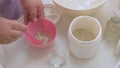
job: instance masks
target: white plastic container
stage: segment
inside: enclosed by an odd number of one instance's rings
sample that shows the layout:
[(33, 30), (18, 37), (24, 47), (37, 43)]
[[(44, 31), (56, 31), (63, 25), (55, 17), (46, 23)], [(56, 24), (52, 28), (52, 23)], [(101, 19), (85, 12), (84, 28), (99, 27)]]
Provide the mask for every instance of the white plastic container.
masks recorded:
[[(71, 22), (71, 23), (69, 27), (68, 35), (69, 39), (69, 46), (70, 44), (69, 48), (72, 54), (76, 57), (82, 59), (87, 59), (92, 57), (96, 55), (99, 49), (99, 44), (101, 40), (102, 36), (102, 29), (100, 23), (96, 18), (88, 16), (80, 16), (76, 18)], [(82, 33), (82, 31), (79, 33), (77, 34), (83, 38), (79, 39), (77, 39), (79, 38), (75, 36), (74, 31), (75, 30), (77, 29), (83, 29), (84, 29), (88, 31), (89, 32), (84, 32), (84, 30)], [(94, 36), (93, 39), (91, 36)], [(89, 31), (90, 33), (91, 31), (91, 35), (90, 35)], [(81, 30), (78, 30), (78, 33), (79, 31)], [(91, 39), (89, 38), (91, 37)]]

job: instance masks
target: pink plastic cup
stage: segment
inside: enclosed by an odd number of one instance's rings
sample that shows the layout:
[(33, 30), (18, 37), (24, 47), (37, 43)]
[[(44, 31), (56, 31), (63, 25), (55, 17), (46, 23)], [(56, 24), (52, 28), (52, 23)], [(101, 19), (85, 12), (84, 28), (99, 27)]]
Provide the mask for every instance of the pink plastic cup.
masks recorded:
[[(50, 21), (46, 19), (40, 19), (36, 22), (30, 22), (28, 25), (28, 29), (25, 34), (27, 41), (33, 46), (41, 48), (44, 48), (51, 45), (53, 42), (56, 36), (56, 28), (55, 24)], [(37, 32), (44, 32), (49, 36), (49, 40), (46, 44), (42, 44), (42, 41), (37, 39), (35, 36)]]

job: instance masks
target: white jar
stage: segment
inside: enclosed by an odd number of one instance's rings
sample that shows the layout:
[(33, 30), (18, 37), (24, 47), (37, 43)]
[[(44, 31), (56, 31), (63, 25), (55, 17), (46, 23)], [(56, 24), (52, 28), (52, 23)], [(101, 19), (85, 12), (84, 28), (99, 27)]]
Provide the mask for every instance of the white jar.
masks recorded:
[[(102, 36), (102, 29), (100, 23), (96, 18), (88, 16), (80, 16), (76, 18), (71, 22), (71, 23), (69, 27), (68, 35), (69, 39), (69, 45), (70, 45), (69, 47), (70, 51), (72, 54), (73, 55), (78, 58), (83, 59), (87, 59), (92, 57), (96, 55), (99, 49), (99, 44), (101, 40)], [(77, 35), (81, 35), (81, 37), (83, 38), (77, 38), (79, 37), (75, 36), (74, 31), (75, 30), (77, 29), (84, 29), (88, 31), (89, 32), (88, 33), (83, 31), (83, 32), (80, 30), (78, 30), (78, 32), (81, 31), (81, 34), (80, 33), (76, 33)], [(91, 31), (91, 36), (88, 35), (90, 35), (89, 31), (90, 33)], [(94, 36), (93, 38), (91, 37)]]

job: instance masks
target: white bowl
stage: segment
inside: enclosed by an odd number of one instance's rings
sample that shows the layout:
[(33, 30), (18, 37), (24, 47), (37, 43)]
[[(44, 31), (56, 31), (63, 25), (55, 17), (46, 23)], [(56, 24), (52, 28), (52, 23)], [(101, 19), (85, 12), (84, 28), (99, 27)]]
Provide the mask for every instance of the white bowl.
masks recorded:
[(53, 1), (58, 8), (62, 11), (64, 12), (62, 13), (72, 16), (86, 15), (91, 15), (95, 14), (95, 12), (108, 0), (53, 0)]

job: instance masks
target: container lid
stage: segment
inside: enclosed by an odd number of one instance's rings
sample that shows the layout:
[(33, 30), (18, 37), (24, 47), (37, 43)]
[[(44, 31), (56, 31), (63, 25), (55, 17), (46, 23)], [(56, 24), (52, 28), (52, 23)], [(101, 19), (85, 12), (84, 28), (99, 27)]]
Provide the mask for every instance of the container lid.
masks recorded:
[[(57, 10), (54, 4), (51, 4), (47, 3), (49, 4), (44, 4), (44, 6), (45, 18), (46, 18), (51, 21), (55, 24), (59, 21), (61, 13)], [(24, 16), (21, 16), (18, 20), (18, 21), (23, 23), (24, 21)]]

